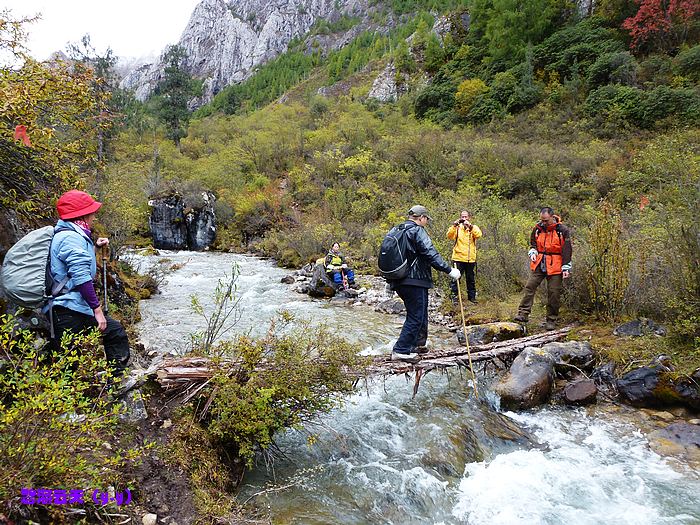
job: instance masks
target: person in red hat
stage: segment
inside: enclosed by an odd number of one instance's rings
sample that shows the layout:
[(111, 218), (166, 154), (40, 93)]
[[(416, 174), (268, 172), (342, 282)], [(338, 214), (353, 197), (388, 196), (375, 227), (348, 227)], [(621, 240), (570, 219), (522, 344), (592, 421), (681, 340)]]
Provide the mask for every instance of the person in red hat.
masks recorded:
[(92, 236), (92, 228), (96, 215), (102, 204), (91, 197), (88, 193), (77, 190), (71, 190), (60, 196), (56, 205), (59, 217), (50, 249), (50, 271), (54, 283), (64, 283), (62, 290), (53, 302), (54, 349), (58, 351), (63, 333), (67, 330), (77, 333), (96, 327), (101, 331), (107, 360), (118, 375), (123, 372), (130, 356), (128, 336), (121, 323), (105, 315), (94, 288), (93, 281), (96, 274), (95, 245), (104, 246), (109, 244), (108, 238), (99, 238), (93, 243)]

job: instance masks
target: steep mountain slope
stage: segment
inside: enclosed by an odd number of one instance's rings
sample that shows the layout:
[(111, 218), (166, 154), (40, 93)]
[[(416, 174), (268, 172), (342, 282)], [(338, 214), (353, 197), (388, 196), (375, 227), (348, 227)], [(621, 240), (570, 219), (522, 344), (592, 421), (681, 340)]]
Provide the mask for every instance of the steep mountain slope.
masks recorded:
[[(238, 2), (229, 2), (225, 0), (203, 0), (193, 12), (178, 44), (183, 47), (187, 55), (185, 66), (192, 75), (204, 80), (203, 100), (207, 101), (225, 86), (244, 80), (252, 74), (256, 66), (262, 64), (284, 52), (292, 39), (308, 32), (318, 20), (333, 22), (344, 16), (359, 17), (359, 26), (366, 27), (370, 10), (367, 0), (242, 0)], [(159, 62), (144, 65), (128, 74), (123, 80), (121, 86), (133, 90), (139, 100), (144, 100), (152, 93), (162, 74), (163, 64)], [(348, 36), (341, 34), (326, 44), (347, 43)], [(360, 27), (353, 27), (346, 32), (354, 35)]]

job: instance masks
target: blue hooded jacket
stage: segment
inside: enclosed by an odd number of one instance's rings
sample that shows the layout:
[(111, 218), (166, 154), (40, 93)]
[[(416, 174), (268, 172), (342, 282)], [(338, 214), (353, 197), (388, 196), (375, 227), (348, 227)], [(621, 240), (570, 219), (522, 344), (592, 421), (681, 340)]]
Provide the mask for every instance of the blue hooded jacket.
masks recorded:
[(51, 263), (51, 274), (55, 282), (61, 282), (67, 275), (69, 278), (64, 289), (72, 291), (59, 296), (54, 300), (54, 306), (59, 306), (94, 317), (93, 311), (79, 292), (75, 288), (86, 282), (93, 280), (96, 274), (96, 258), (92, 239), (77, 225), (69, 221), (59, 220), (55, 228), (69, 228), (75, 231), (62, 231), (55, 234), (51, 246), (50, 255)]

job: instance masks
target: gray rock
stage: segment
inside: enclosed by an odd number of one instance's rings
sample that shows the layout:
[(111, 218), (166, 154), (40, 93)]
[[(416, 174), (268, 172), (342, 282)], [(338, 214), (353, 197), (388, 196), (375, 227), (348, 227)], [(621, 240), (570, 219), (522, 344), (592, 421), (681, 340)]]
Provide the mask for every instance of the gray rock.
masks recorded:
[(673, 423), (662, 429), (655, 431), (649, 435), (650, 443), (653, 449), (660, 454), (677, 455), (683, 455), (690, 459), (696, 463), (700, 463), (700, 426), (684, 422)]
[[(525, 327), (519, 323), (507, 322), (497, 322), (470, 326), (466, 327), (470, 345), (481, 345), (518, 338), (525, 335)], [(462, 329), (456, 332), (459, 343), (465, 345), (465, 340)]]
[(639, 368), (629, 372), (617, 380), (617, 388), (621, 398), (633, 406), (653, 408), (663, 408), (671, 406), (689, 406), (696, 409), (700, 406), (700, 389), (692, 378), (684, 378), (674, 379), (668, 368), (659, 364), (654, 364), (649, 366)]
[(329, 278), (322, 264), (316, 264), (308, 287), (308, 295), (315, 297), (333, 297), (335, 294), (335, 285)]
[(389, 299), (379, 303), (375, 308), (375, 312), (376, 311), (389, 314), (399, 314), (405, 312), (405, 306), (402, 300), (398, 299)]
[(595, 403), (598, 389), (594, 381), (592, 380), (581, 380), (573, 382), (567, 384), (564, 389), (564, 399), (567, 404), (576, 405), (583, 405)]
[(288, 275), (281, 278), (280, 282), (286, 284), (292, 284), (296, 282), (296, 280), (294, 276), (292, 275)]
[(550, 354), (557, 363), (566, 363), (574, 365), (578, 367), (583, 367), (589, 365), (594, 358), (594, 352), (589, 342), (583, 341), (570, 341), (566, 342), (553, 342), (545, 344), (541, 349)]
[(532, 408), (545, 402), (551, 394), (554, 380), (554, 360), (551, 355), (539, 348), (528, 347), (517, 356), (510, 369), (496, 386), (495, 392), (501, 397), (501, 408), (518, 410)]
[(647, 335), (665, 336), (667, 332), (666, 328), (662, 325), (660, 325), (649, 319), (645, 318), (641, 318), (621, 324), (613, 330), (613, 335), (619, 336), (636, 337)]
[(392, 62), (387, 65), (381, 73), (376, 77), (368, 94), (368, 98), (372, 98), (382, 102), (390, 102), (395, 101), (405, 92), (405, 88), (403, 86), (399, 86), (396, 81), (396, 70)]
[(137, 422), (148, 418), (148, 416), (142, 394), (140, 390), (136, 389), (128, 392), (123, 398), (122, 403), (126, 411), (119, 416), (121, 420), (129, 422)]

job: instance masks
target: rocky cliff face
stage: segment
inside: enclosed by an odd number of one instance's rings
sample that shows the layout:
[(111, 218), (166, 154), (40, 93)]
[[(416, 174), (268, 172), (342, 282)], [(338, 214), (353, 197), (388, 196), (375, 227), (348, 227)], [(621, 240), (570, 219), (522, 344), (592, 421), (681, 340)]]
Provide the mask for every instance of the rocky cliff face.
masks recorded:
[(153, 244), (155, 248), (163, 249), (182, 250), (186, 249), (200, 251), (209, 247), (215, 241), (216, 229), (214, 207), (215, 198), (211, 193), (203, 192), (201, 202), (194, 204), (188, 203), (178, 194), (171, 195), (149, 201), (151, 212), (149, 224), (153, 238)]
[[(335, 21), (343, 15), (364, 17), (368, 10), (368, 0), (202, 0), (195, 9), (178, 43), (187, 53), (186, 67), (191, 74), (204, 80), (204, 102), (208, 100), (225, 86), (244, 80), (252, 74), (255, 67), (268, 61), (286, 50), (291, 40), (308, 32), (317, 19)], [(132, 90), (141, 101), (149, 96), (162, 76), (163, 66), (161, 62), (144, 65), (128, 74), (122, 81), (121, 87)]]

